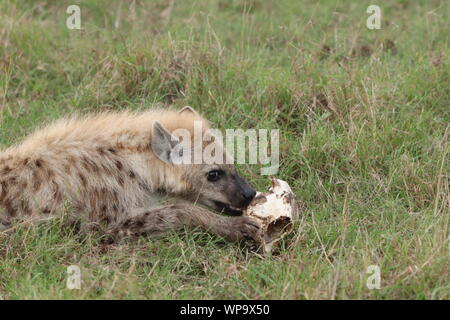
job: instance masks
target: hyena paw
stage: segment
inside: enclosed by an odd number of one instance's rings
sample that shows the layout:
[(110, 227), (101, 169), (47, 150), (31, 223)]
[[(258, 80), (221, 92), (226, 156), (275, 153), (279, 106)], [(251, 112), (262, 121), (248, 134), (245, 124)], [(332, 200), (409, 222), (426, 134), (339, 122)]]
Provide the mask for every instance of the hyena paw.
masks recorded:
[(261, 242), (262, 238), (261, 226), (259, 222), (249, 217), (242, 216), (240, 217), (233, 218), (233, 223), (231, 231), (230, 229), (232, 241), (244, 241), (253, 245), (251, 246), (257, 245)]

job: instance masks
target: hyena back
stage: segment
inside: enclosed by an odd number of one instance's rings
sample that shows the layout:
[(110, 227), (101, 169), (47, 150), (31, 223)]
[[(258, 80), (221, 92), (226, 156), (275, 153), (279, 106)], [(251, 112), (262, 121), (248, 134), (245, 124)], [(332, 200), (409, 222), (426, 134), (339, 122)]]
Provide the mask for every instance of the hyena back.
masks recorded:
[(233, 165), (227, 164), (175, 164), (160, 154), (169, 154), (173, 149), (173, 130), (183, 128), (194, 134), (194, 121), (201, 121), (203, 130), (209, 129), (209, 123), (188, 106), (179, 111), (156, 110), (139, 113), (109, 113), (60, 121), (29, 136), (22, 144), (11, 147), (0, 153), (0, 224), (9, 225), (19, 220), (33, 220), (52, 216), (61, 211), (63, 204), (68, 201), (77, 214), (84, 215), (92, 224), (103, 225), (111, 236), (138, 235), (161, 236), (171, 230), (178, 230), (187, 227), (200, 227), (234, 242), (259, 236), (259, 225), (245, 217), (222, 216), (195, 204), (200, 203), (216, 211), (224, 210), (238, 216), (254, 197), (255, 192), (237, 173)]

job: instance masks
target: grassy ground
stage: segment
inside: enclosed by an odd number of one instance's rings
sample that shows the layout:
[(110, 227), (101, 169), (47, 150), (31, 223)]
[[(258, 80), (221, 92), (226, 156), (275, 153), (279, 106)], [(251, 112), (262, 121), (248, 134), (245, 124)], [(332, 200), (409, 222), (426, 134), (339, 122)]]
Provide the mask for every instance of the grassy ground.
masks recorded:
[[(191, 104), (220, 128), (279, 128), (281, 132), (281, 167), (278, 177), (287, 180), (304, 204), (302, 218), (276, 255), (265, 259), (201, 232), (190, 232), (153, 242), (147, 240), (114, 246), (103, 246), (95, 235), (81, 236), (66, 228), (63, 220), (37, 226), (20, 225), (11, 233), (0, 233), (0, 299), (139, 298), (214, 298), (335, 299), (353, 298), (396, 299), (449, 299), (449, 175), (448, 150), (450, 97), (449, 4), (446, 0), (379, 1), (382, 11), (382, 30), (366, 29), (367, 6), (375, 1), (221, 0), (181, 1), (12, 1), (0, 1), (0, 147), (5, 147), (19, 141), (36, 127), (66, 114), (99, 110), (145, 109), (157, 105), (180, 107)], [(65, 9), (71, 4), (80, 4), (83, 30), (67, 30)], [(82, 273), (82, 289), (66, 290), (66, 266), (79, 265)], [(243, 175), (261, 191), (269, 182), (259, 174), (260, 166), (241, 166)], [(367, 267), (375, 264), (381, 269), (381, 289), (369, 290), (366, 285)]]

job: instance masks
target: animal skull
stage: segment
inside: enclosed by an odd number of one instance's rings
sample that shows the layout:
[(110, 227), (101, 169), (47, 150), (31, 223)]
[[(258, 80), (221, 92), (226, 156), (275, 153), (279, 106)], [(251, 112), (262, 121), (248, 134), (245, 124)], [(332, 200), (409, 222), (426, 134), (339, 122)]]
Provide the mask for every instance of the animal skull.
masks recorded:
[(262, 236), (260, 240), (260, 244), (265, 253), (270, 253), (274, 245), (282, 239), (286, 234), (292, 230), (292, 221), (297, 218), (297, 208), (292, 190), (286, 182), (272, 177), (272, 185), (267, 192), (258, 192), (255, 198), (246, 209), (244, 214), (253, 218), (261, 223), (262, 227)]

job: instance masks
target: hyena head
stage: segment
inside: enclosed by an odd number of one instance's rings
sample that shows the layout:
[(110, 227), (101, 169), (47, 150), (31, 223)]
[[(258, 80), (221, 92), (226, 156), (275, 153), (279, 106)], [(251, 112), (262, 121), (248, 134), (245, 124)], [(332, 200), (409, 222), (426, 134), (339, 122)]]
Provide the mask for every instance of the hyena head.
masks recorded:
[[(166, 122), (167, 126), (174, 125), (169, 130), (158, 121), (154, 121), (152, 136), (152, 152), (165, 163), (168, 170), (175, 173), (186, 186), (188, 197), (191, 201), (202, 203), (214, 210), (232, 215), (240, 215), (256, 195), (256, 191), (238, 174), (231, 157), (223, 146), (222, 141), (215, 130), (210, 130), (208, 122), (202, 118), (191, 107), (186, 107), (178, 112), (177, 116), (182, 118), (174, 119), (170, 122)], [(193, 129), (195, 125), (203, 126), (200, 130)], [(172, 125), (174, 120), (176, 124)]]

